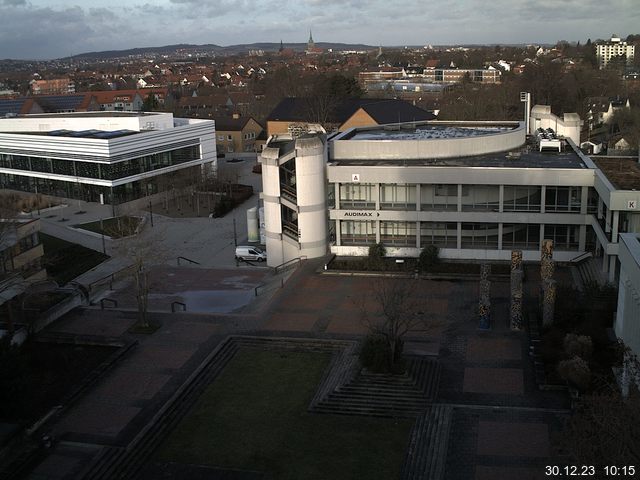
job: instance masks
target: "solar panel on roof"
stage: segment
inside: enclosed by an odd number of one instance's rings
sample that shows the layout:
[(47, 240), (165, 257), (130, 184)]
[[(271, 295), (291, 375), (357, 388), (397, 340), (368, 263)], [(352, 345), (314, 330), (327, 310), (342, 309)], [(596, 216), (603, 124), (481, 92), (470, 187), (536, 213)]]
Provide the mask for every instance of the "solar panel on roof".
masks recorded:
[(58, 130), (56, 130), (48, 132), (48, 135), (53, 136), (67, 136), (71, 133), (73, 133), (70, 130), (62, 129)]
[(4, 100), (0, 101), (0, 116), (4, 117), (8, 114), (19, 114), (22, 107), (26, 99), (13, 99), (11, 100)]
[(137, 132), (131, 130), (121, 129), (122, 130), (108, 131), (101, 131), (93, 135), (94, 138), (105, 139), (110, 139), (125, 136), (132, 134)]
[(101, 132), (100, 130), (91, 129), (89, 130), (81, 131), (77, 131), (70, 134), (71, 137), (89, 137)]

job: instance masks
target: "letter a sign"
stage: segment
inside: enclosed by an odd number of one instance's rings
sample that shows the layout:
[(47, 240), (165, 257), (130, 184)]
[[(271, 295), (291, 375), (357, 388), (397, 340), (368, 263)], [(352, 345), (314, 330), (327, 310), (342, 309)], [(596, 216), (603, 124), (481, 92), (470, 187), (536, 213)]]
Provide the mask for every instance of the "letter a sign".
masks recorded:
[(352, 182), (358, 183), (359, 181), (360, 183), (360, 175), (358, 174), (352, 174)]

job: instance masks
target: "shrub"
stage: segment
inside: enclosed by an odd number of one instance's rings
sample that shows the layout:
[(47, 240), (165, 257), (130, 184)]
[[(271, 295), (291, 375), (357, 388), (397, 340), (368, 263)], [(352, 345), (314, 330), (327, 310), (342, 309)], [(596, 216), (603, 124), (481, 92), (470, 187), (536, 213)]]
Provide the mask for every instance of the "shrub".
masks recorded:
[(368, 258), (368, 266), (370, 270), (385, 270), (385, 263), (384, 258), (386, 255), (386, 247), (381, 243), (377, 243), (369, 247)]
[(389, 366), (390, 348), (384, 336), (375, 334), (370, 334), (365, 339), (360, 349), (359, 356), (360, 362), (363, 367), (375, 373), (387, 373), (389, 370)]
[(593, 346), (591, 337), (583, 335), (579, 335), (572, 333), (570, 333), (565, 336), (563, 343), (564, 353), (570, 358), (577, 356), (585, 360), (589, 360), (592, 354)]
[(439, 262), (439, 248), (434, 245), (430, 245), (423, 248), (420, 254), (419, 259), (419, 267), (420, 271), (426, 271), (430, 268), (435, 265)]
[(359, 352), (359, 357), (361, 365), (365, 368), (374, 373), (385, 373), (402, 374), (405, 370), (405, 362), (402, 355), (403, 349), (403, 341), (399, 338), (396, 345), (395, 358), (391, 359), (391, 351), (389, 343), (386, 337), (380, 334), (370, 334), (365, 339)]
[(590, 385), (591, 372), (587, 362), (578, 356), (575, 356), (571, 359), (559, 362), (557, 369), (559, 375), (566, 381), (572, 384), (579, 389), (585, 391)]

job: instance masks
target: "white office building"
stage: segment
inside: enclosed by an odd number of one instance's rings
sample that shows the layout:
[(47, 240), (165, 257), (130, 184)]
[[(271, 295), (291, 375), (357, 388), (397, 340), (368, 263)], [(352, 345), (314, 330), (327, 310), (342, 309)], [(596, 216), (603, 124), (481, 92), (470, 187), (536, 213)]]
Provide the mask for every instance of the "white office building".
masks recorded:
[(638, 175), (625, 175), (622, 183), (609, 174), (617, 168), (603, 160), (595, 163), (575, 146), (580, 120), (573, 113), (557, 119), (545, 106), (532, 108), (528, 136), (524, 122), (426, 122), (352, 129), (327, 137), (321, 134), (306, 135), (296, 139), (282, 135), (270, 137), (262, 156), (266, 246), (270, 265), (277, 265), (296, 257), (317, 257), (330, 253), (341, 255), (367, 255), (369, 245), (382, 242), (390, 256), (418, 256), (422, 248), (429, 245), (438, 245), (442, 258), (478, 260), (508, 260), (512, 249), (522, 249), (525, 260), (539, 260), (541, 240), (552, 239), (555, 246), (554, 259), (568, 262), (588, 251), (598, 257), (611, 282), (616, 278), (619, 232), (640, 232), (640, 165), (633, 161), (623, 168)]
[(42, 114), (0, 119), (0, 188), (10, 189), (103, 203), (124, 203), (171, 188), (182, 177), (193, 179), (205, 170), (216, 171), (215, 125), (213, 121), (175, 118), (171, 113), (84, 112), (82, 113)]
[(625, 392), (632, 381), (640, 387), (640, 373), (630, 357), (640, 358), (640, 235), (631, 233), (622, 233), (620, 237), (620, 246), (619, 255), (621, 268), (620, 273), (618, 295), (618, 303), (614, 328), (617, 337), (623, 341), (629, 351), (622, 366), (620, 379)]

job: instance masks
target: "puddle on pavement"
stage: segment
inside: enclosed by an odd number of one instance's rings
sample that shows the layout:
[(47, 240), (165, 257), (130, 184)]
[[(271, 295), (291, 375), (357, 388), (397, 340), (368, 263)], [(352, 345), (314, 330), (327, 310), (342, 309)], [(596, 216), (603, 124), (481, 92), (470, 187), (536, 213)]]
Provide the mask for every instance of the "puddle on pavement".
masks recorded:
[(176, 292), (175, 295), (181, 297), (183, 302), (186, 304), (188, 312), (204, 313), (229, 313), (248, 304), (254, 296), (253, 290), (223, 290), (221, 291), (196, 291)]

